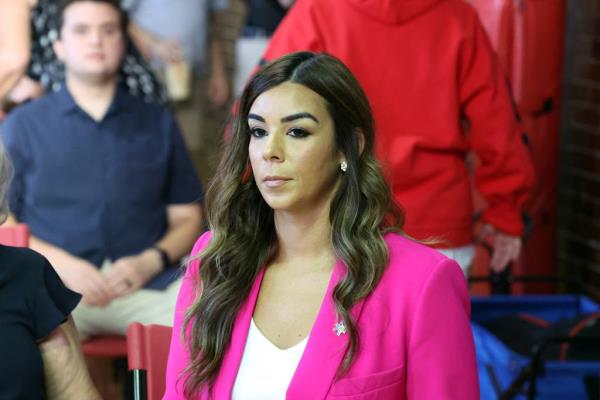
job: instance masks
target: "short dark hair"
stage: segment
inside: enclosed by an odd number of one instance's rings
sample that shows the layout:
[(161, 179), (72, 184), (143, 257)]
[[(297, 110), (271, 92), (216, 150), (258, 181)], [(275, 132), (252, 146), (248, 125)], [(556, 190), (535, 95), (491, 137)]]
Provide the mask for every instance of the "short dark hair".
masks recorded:
[(127, 29), (129, 21), (127, 13), (121, 8), (120, 4), (120, 0), (59, 0), (57, 7), (56, 16), (56, 22), (57, 32), (59, 36), (64, 22), (64, 13), (66, 9), (72, 4), (85, 1), (99, 3), (103, 3), (112, 6), (116, 11), (117, 9), (120, 19), (120, 26), (123, 34), (126, 34)]

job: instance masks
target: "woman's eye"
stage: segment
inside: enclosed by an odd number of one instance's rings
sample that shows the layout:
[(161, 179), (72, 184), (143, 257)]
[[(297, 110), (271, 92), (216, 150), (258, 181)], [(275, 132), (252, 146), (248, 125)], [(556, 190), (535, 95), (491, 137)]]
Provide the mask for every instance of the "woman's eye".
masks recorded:
[(264, 129), (260, 128), (251, 128), (250, 130), (250, 134), (253, 136), (258, 138), (266, 135), (266, 131)]
[(308, 136), (309, 134), (309, 132), (303, 129), (299, 128), (292, 128), (288, 133), (290, 136), (298, 138), (303, 138)]

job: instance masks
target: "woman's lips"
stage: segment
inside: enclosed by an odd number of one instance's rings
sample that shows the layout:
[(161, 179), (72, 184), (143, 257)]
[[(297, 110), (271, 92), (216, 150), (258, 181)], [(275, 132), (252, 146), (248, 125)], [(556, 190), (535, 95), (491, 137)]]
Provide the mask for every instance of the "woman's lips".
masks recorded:
[(283, 177), (277, 176), (268, 176), (263, 179), (263, 183), (266, 187), (271, 188), (277, 188), (282, 186), (290, 180), (291, 179)]

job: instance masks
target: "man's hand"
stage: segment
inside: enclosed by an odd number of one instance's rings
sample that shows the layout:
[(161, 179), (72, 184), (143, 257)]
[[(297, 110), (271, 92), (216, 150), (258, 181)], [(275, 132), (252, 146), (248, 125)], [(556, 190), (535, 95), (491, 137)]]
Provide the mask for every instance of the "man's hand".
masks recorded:
[(174, 39), (157, 39), (152, 42), (151, 49), (152, 55), (156, 57), (165, 64), (178, 62), (183, 61), (184, 57), (183, 50), (180, 45), (178, 41)]
[(115, 261), (105, 275), (111, 290), (116, 298), (132, 293), (142, 287), (162, 269), (162, 260), (158, 251), (154, 249), (149, 249), (139, 254), (131, 256), (123, 257)]
[(497, 231), (492, 225), (486, 224), (479, 235), (482, 239), (488, 236), (492, 236), (493, 251), (490, 266), (493, 271), (498, 273), (503, 271), (507, 267), (509, 263), (517, 260), (521, 252), (522, 242), (521, 238), (517, 236), (513, 236)]
[(98, 306), (102, 307), (108, 305), (113, 298), (115, 297), (110, 288), (108, 281), (94, 265), (83, 259), (74, 256), (70, 256), (60, 265), (55, 267), (61, 278), (69, 288), (83, 295), (82, 300), (84, 304), (92, 306)]

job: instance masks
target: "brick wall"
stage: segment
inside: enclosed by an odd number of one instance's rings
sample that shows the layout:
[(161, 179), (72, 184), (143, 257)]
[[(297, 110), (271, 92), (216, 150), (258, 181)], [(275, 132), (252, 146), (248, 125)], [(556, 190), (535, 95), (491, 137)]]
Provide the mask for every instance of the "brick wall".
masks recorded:
[(566, 40), (561, 121), (561, 136), (559, 174), (559, 237), (558, 256), (561, 272), (580, 277), (584, 283), (585, 290), (596, 299), (600, 299), (600, 0), (568, 0), (567, 5), (567, 35)]

